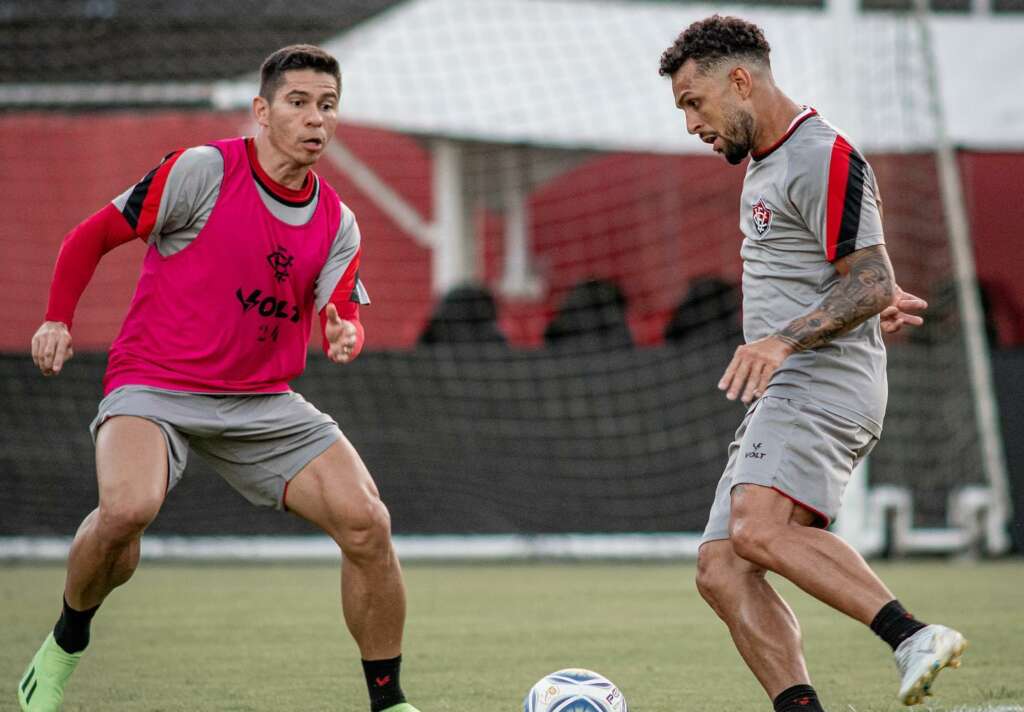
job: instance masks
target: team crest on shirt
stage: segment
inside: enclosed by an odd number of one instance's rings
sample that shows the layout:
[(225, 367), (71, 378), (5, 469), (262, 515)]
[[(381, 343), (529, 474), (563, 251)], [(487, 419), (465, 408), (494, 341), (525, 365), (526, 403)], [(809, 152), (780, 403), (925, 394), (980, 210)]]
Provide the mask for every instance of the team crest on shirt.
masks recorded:
[(770, 229), (773, 216), (773, 211), (765, 201), (763, 197), (759, 197), (752, 209), (752, 215), (753, 225), (758, 234), (762, 236), (766, 234)]
[(275, 279), (279, 282), (285, 281), (289, 276), (288, 269), (293, 265), (294, 257), (288, 253), (284, 247), (279, 247), (273, 252), (266, 257), (268, 262), (275, 274)]

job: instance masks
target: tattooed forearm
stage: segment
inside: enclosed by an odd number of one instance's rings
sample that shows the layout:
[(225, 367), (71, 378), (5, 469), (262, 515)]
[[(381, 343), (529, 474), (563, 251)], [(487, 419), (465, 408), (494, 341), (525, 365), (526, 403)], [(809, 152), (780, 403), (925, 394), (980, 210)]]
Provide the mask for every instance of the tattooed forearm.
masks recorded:
[(847, 332), (884, 309), (892, 303), (894, 288), (894, 274), (884, 246), (879, 245), (856, 251), (844, 259), (847, 270), (829, 293), (808, 313), (792, 321), (776, 335), (799, 351), (818, 347)]

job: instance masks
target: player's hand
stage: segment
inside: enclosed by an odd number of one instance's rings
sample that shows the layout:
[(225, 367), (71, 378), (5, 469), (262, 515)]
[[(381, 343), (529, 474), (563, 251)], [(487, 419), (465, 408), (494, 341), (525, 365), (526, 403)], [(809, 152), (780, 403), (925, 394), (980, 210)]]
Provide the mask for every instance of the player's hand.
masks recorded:
[(796, 350), (792, 345), (779, 337), (772, 335), (738, 347), (718, 386), (720, 390), (726, 391), (726, 397), (730, 400), (735, 400), (739, 396), (746, 405), (763, 395), (773, 374), (786, 358)]
[(915, 314), (924, 310), (928, 305), (926, 301), (901, 289), (898, 285), (894, 285), (894, 295), (892, 304), (879, 313), (882, 332), (889, 334), (898, 333), (904, 325), (919, 326), (924, 322), (923, 318)]
[(357, 340), (357, 328), (352, 322), (339, 318), (336, 306), (330, 302), (327, 306), (327, 321), (325, 327), (325, 335), (329, 345), (327, 356), (334, 363), (349, 363), (352, 359)]
[(58, 375), (64, 364), (73, 357), (72, 338), (67, 326), (63, 322), (45, 321), (38, 329), (34, 335), (31, 343), (33, 360), (44, 376)]

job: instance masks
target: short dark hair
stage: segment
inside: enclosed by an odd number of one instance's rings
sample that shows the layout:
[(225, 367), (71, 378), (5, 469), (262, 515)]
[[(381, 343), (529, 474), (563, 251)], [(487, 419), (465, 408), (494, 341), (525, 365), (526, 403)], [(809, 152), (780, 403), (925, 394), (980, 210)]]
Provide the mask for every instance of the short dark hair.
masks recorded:
[(749, 57), (770, 65), (769, 59), (770, 47), (762, 31), (757, 25), (735, 17), (726, 17), (716, 14), (692, 24), (678, 36), (673, 45), (662, 53), (659, 72), (663, 76), (670, 76), (689, 60), (694, 60), (701, 71), (706, 71), (723, 59), (733, 57)]
[(330, 54), (318, 46), (306, 44), (297, 44), (284, 47), (276, 51), (266, 58), (261, 67), (261, 80), (259, 94), (270, 102), (282, 82), (284, 73), (292, 70), (311, 69), (332, 75), (337, 82), (339, 93), (341, 89), (341, 75), (338, 61)]

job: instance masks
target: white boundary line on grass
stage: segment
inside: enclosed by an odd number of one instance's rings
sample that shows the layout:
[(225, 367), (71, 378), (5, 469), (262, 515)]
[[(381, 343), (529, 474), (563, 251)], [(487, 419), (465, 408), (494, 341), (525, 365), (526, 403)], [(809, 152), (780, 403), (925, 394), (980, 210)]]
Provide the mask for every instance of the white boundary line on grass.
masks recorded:
[[(668, 560), (695, 559), (700, 543), (700, 535), (695, 533), (650, 534), (447, 535), (395, 535), (394, 540), (399, 558), (404, 561), (498, 561), (521, 560)], [(142, 538), (142, 558), (149, 560), (225, 561), (285, 561), (292, 560), (323, 561), (340, 559), (338, 548), (332, 540), (322, 535), (300, 536), (253, 536), (185, 537), (153, 535)], [(71, 537), (42, 537), (0, 537), (0, 562), (41, 562), (66, 560)]]
[[(926, 706), (920, 708), (920, 712), (1024, 712), (1024, 706), (1016, 705), (993, 705), (973, 706), (959, 705), (954, 707)], [(851, 712), (858, 712), (856, 708), (852, 705), (846, 705)]]

